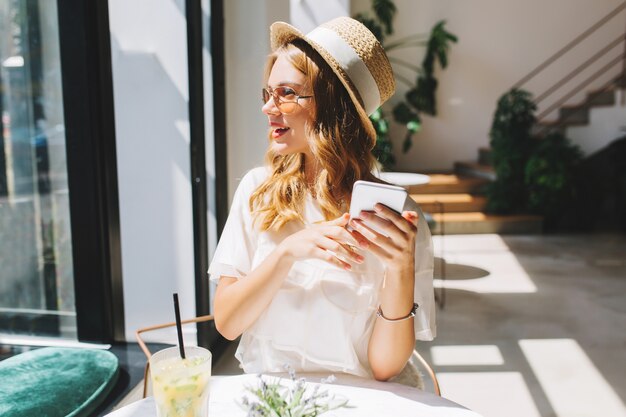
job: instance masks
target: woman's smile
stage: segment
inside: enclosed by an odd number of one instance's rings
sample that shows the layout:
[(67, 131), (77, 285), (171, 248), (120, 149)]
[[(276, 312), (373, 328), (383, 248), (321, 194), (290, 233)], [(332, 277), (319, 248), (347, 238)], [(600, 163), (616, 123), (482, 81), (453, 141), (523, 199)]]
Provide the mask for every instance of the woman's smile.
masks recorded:
[(277, 123), (270, 123), (270, 126), (272, 130), (271, 135), (273, 139), (278, 139), (290, 130), (291, 129), (287, 126), (282, 125)]

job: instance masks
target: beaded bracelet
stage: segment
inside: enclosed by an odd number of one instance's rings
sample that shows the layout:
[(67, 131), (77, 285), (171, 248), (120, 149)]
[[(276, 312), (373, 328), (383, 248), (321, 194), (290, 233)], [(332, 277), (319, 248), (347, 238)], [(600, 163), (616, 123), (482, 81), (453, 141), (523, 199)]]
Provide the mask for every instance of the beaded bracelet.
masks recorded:
[(412, 308), (408, 315), (395, 319), (390, 319), (384, 316), (383, 312), (380, 305), (379, 305), (377, 310), (376, 315), (386, 321), (391, 322), (396, 322), (406, 320), (410, 318), (415, 317), (417, 310), (419, 306), (417, 303), (414, 303)]

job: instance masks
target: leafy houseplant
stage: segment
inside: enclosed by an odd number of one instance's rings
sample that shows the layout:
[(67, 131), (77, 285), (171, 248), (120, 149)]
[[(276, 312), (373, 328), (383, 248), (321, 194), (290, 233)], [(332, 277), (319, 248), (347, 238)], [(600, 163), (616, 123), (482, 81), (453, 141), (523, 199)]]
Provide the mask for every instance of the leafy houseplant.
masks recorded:
[(547, 224), (554, 224), (558, 218), (569, 211), (577, 197), (575, 183), (576, 171), (582, 159), (582, 153), (579, 147), (572, 145), (564, 135), (554, 132), (539, 140), (525, 166), (525, 182), (528, 192), (528, 209), (532, 212), (545, 216)]
[[(368, 27), (381, 43), (388, 54), (394, 50), (409, 47), (426, 47), (426, 52), (420, 67), (409, 62), (390, 56), (390, 62), (410, 70), (417, 74), (414, 82), (395, 73), (398, 80), (410, 87), (402, 100), (394, 106), (392, 113), (394, 120), (406, 127), (406, 133), (402, 148), (403, 152), (407, 152), (412, 145), (413, 135), (419, 131), (421, 127), (420, 113), (436, 116), (436, 103), (435, 94), (438, 83), (434, 76), (435, 65), (438, 61), (442, 69), (447, 68), (450, 43), (457, 43), (457, 37), (446, 30), (444, 21), (438, 22), (432, 29), (428, 37), (424, 34), (414, 34), (389, 43), (384, 42), (387, 36), (393, 34), (393, 20), (397, 10), (393, 0), (371, 0), (371, 6), (372, 16), (368, 13), (359, 13), (354, 17)], [(374, 153), (384, 169), (392, 168), (396, 162), (392, 152), (392, 145), (388, 135), (389, 125), (385, 114), (379, 109), (370, 117), (377, 132), (377, 139)]]
[(577, 170), (582, 158), (582, 151), (570, 142), (563, 134), (554, 132), (540, 138), (532, 137), (531, 129), (536, 120), (535, 116), (536, 106), (529, 92), (513, 88), (499, 99), (490, 133), (493, 163), (497, 178), (487, 189), (487, 211), (504, 214), (523, 211), (542, 215), (545, 219), (545, 225), (549, 227), (555, 226), (560, 220), (573, 213), (571, 208), (577, 196), (576, 184)]
[(536, 120), (534, 114), (536, 107), (529, 92), (517, 89), (512, 89), (501, 97), (498, 102), (490, 132), (490, 143), (492, 150), (493, 163), (497, 179), (490, 184), (487, 190), (487, 211), (504, 214), (526, 209), (527, 193), (524, 175), (525, 167), (532, 151), (533, 143), (531, 136), (531, 129)]

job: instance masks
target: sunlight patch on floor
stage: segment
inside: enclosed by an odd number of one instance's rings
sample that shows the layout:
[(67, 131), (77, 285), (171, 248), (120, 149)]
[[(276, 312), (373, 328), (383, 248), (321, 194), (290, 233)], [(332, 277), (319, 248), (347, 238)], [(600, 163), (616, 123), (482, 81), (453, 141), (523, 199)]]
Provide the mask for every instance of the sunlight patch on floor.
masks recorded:
[(484, 417), (541, 417), (528, 388), (521, 373), (517, 372), (439, 372), (437, 375), (439, 380), (443, 396), (464, 406), (480, 414)]
[(433, 346), (431, 349), (431, 355), (434, 366), (455, 366), (478, 365), (504, 365), (504, 360), (499, 348), (495, 345), (449, 345), (445, 346)]
[(557, 417), (584, 416), (603, 416), (626, 417), (626, 408), (617, 394), (576, 341), (571, 339), (534, 339), (532, 340), (520, 340), (519, 344), (524, 354), (555, 412)]
[[(444, 258), (446, 263), (446, 279), (434, 279), (434, 286), (480, 293), (533, 293), (538, 290), (533, 281), (506, 244), (499, 235), (453, 235), (444, 237), (438, 236), (433, 237), (435, 257)], [(486, 276), (475, 278), (470, 275), (463, 277), (463, 266), (470, 274), (477, 269), (486, 270)], [(438, 264), (435, 269), (435, 276), (441, 276), (442, 270)], [(455, 274), (448, 276), (448, 269)]]

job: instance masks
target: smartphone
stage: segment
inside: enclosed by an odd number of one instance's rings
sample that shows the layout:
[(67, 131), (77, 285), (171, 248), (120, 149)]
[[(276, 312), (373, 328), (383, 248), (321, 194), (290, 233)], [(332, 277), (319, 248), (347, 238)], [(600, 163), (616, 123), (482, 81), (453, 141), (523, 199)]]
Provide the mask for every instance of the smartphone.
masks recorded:
[[(354, 183), (352, 193), (350, 207), (350, 218), (359, 218), (360, 211), (374, 211), (374, 204), (380, 203), (401, 214), (404, 209), (408, 195), (407, 191), (402, 187), (359, 180)], [(373, 225), (366, 222), (366, 225), (379, 233), (386, 235), (384, 231), (380, 230)]]

